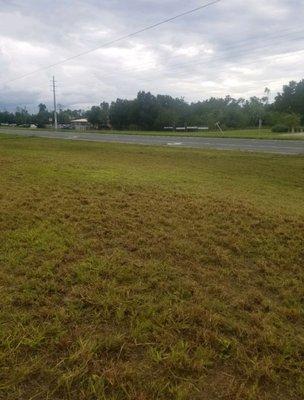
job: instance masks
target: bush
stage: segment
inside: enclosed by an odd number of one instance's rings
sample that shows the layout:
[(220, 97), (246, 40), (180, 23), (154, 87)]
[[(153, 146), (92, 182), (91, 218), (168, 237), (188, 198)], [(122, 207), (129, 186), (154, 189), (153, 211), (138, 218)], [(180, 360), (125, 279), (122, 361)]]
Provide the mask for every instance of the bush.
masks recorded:
[(277, 133), (285, 133), (289, 131), (289, 129), (286, 125), (282, 124), (278, 124), (272, 127), (272, 132)]
[(131, 124), (128, 126), (128, 130), (133, 131), (139, 131), (140, 129), (138, 125), (136, 124)]

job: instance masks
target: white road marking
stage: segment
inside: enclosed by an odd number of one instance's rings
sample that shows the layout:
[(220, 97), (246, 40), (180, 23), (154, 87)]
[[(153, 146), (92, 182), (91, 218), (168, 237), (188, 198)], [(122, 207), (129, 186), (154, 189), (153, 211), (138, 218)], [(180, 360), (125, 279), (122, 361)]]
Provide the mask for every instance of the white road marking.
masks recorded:
[(183, 144), (182, 142), (170, 142), (166, 144), (169, 146), (179, 146)]
[(153, 145), (160, 146), (165, 145), (173, 147), (198, 148), (212, 148), (222, 150), (240, 150), (254, 152), (258, 152), (282, 154), (304, 154), (304, 143), (300, 140), (296, 141), (244, 139), (216, 138), (217, 139), (209, 138), (205, 141), (204, 138), (194, 138), (190, 139), (187, 137), (178, 138), (183, 140), (174, 142), (174, 138), (164, 137), (160, 137), (133, 135), (128, 136), (118, 135), (101, 135), (92, 133), (86, 134), (73, 134), (58, 132), (59, 133), (44, 131), (29, 131), (25, 132), (24, 130), (6, 132), (1, 129), (4, 133), (32, 137), (40, 137), (71, 140), (99, 142), (106, 142), (132, 144)]

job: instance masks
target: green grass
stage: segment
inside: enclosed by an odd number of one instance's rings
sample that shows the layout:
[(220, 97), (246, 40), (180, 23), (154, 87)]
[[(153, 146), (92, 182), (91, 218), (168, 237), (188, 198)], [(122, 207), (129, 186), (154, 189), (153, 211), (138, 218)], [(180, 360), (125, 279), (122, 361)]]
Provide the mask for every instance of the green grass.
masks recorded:
[[(101, 134), (140, 135), (159, 136), (182, 137), (186, 136), (191, 137), (204, 137), (227, 138), (231, 138), (266, 139), (295, 140), (304, 140), (304, 136), (303, 133), (298, 135), (294, 134), (286, 134), (274, 133), (269, 129), (247, 129), (243, 130), (228, 130), (221, 133), (218, 131), (187, 132), (154, 131), (136, 131), (110, 130), (100, 131), (96, 130), (88, 131), (86, 132), (91, 132)], [(12, 128), (2, 127), (0, 130), (4, 131), (8, 131), (21, 130), (27, 130), (27, 128)], [(75, 131), (60, 130), (67, 133), (75, 134)], [(48, 131), (51, 129), (38, 129), (41, 130)]]
[(299, 400), (304, 398), (304, 192), (304, 158), (249, 153), (189, 150), (61, 141), (33, 138), (0, 137), (0, 398), (7, 400), (47, 399), (52, 400), (150, 399), (171, 400), (233, 399), (246, 400)]

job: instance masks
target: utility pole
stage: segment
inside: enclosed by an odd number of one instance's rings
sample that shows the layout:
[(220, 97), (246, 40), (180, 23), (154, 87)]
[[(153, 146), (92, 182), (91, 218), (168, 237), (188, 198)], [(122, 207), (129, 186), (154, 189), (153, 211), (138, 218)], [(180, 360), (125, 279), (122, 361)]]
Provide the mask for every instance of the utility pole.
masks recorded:
[(56, 93), (56, 85), (55, 78), (53, 75), (53, 82), (52, 80), (53, 86), (53, 92), (54, 108), (54, 129), (57, 130), (58, 128), (57, 114), (57, 110)]

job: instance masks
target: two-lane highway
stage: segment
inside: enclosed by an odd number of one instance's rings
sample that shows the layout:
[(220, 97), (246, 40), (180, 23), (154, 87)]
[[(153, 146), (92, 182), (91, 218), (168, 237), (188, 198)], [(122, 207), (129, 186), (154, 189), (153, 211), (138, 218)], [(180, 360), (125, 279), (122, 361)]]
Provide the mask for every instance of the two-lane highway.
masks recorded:
[(178, 147), (191, 148), (206, 148), (224, 150), (236, 150), (296, 155), (299, 154), (304, 154), (304, 140), (271, 140), (249, 139), (221, 138), (185, 137), (160, 136), (138, 135), (112, 134), (103, 134), (88, 132), (79, 132), (75, 131), (59, 132), (40, 130), (35, 129), (31, 130), (18, 129), (10, 130), (1, 129), (0, 132), (14, 135), (32, 137), (32, 136), (46, 138), (83, 141), (105, 142), (131, 144)]

